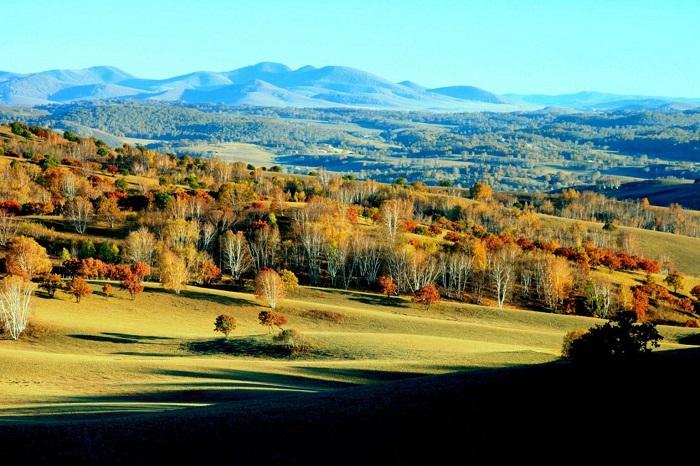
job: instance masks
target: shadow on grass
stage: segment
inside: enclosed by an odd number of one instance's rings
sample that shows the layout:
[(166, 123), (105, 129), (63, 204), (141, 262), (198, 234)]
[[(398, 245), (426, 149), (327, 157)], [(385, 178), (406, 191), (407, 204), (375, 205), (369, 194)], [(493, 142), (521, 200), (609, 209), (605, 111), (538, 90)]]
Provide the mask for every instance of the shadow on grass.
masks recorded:
[(694, 334), (686, 335), (679, 338), (678, 337), (678, 342), (682, 344), (691, 345), (695, 345), (700, 346), (700, 333), (696, 333)]
[(77, 339), (89, 341), (122, 344), (149, 343), (155, 340), (173, 340), (169, 337), (164, 337), (145, 335), (126, 334), (122, 333), (105, 332), (99, 335), (81, 334), (70, 334), (69, 337)]
[(385, 296), (377, 296), (361, 295), (359, 296), (353, 296), (349, 297), (350, 300), (358, 302), (365, 304), (376, 306), (381, 306), (399, 308), (407, 308), (409, 307), (406, 302), (400, 299), (396, 298), (389, 298)]
[(202, 301), (207, 301), (226, 306), (232, 306), (230, 305), (241, 306), (258, 307), (260, 305), (254, 301), (228, 296), (197, 291), (188, 289), (181, 291), (179, 295), (174, 294), (174, 292), (156, 287), (148, 287), (148, 292), (166, 294), (173, 296), (177, 296)]
[(270, 358), (287, 359), (293, 357), (288, 350), (282, 345), (275, 344), (272, 340), (270, 336), (256, 336), (254, 337), (245, 337), (229, 339), (218, 339), (190, 342), (182, 344), (184, 349), (191, 352), (204, 355), (227, 354), (231, 355)]

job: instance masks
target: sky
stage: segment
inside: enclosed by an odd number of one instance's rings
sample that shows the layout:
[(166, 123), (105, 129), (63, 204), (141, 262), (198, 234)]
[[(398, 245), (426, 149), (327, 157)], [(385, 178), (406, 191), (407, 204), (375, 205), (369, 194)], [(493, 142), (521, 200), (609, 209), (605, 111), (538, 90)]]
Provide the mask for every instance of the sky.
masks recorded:
[(359, 68), (395, 81), (410, 80), (425, 86), (473, 85), (498, 93), (562, 93), (589, 90), (627, 94), (700, 97), (700, 0), (556, 0), (359, 0), (351, 1), (329, 0), (187, 0), (2, 0), (3, 19), (0, 31), (0, 70), (26, 73), (51, 69), (82, 68), (97, 65), (112, 65), (143, 78), (162, 78), (199, 70), (226, 71), (268, 60), (283, 63), (291, 67), (341, 65)]

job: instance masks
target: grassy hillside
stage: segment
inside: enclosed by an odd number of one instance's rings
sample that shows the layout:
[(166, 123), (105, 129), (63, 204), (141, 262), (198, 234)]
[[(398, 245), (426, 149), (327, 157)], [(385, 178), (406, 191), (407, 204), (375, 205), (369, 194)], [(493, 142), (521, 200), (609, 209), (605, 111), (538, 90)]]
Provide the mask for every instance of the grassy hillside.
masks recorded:
[[(78, 304), (62, 293), (55, 299), (37, 298), (33, 321), (45, 332), (16, 342), (0, 340), (0, 415), (7, 420), (26, 415), (156, 411), (288, 393), (310, 393), (349, 386), (427, 374), (547, 362), (557, 359), (565, 332), (594, 325), (595, 319), (515, 310), (501, 310), (457, 303), (438, 304), (426, 312), (400, 297), (389, 301), (376, 294), (305, 288), (283, 303), (281, 311), (289, 317), (289, 327), (301, 331), (316, 347), (310, 353), (291, 357), (275, 354), (267, 331), (257, 323), (257, 314), (263, 309), (249, 294), (192, 287), (178, 296), (153, 285), (134, 301), (120, 293), (110, 298), (101, 295), (96, 284), (95, 293)], [(238, 327), (228, 343), (212, 332), (215, 315), (228, 312), (238, 320)], [(681, 340), (695, 331), (667, 327), (665, 348), (677, 348)], [(337, 322), (327, 320), (317, 311), (330, 311)]]

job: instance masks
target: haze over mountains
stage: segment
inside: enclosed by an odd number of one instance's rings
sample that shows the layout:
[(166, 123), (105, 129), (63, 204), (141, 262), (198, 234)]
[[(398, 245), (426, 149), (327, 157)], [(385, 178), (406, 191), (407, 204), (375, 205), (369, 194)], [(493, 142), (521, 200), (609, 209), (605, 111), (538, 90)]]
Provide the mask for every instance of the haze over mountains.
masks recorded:
[(0, 71), (0, 104), (33, 106), (74, 102), (120, 99), (178, 102), (287, 107), (340, 107), (440, 111), (500, 111), (531, 110), (547, 107), (558, 107), (579, 110), (598, 110), (680, 108), (700, 107), (700, 99), (618, 95), (592, 92), (558, 95), (532, 95), (510, 94), (501, 96), (473, 86), (460, 85), (430, 89), (409, 81), (397, 83), (358, 69), (340, 66), (313, 67), (307, 66), (294, 70), (282, 64), (266, 62), (226, 72), (201, 71), (165, 79), (141, 79), (114, 67), (101, 66), (78, 70), (53, 70), (30, 74)]

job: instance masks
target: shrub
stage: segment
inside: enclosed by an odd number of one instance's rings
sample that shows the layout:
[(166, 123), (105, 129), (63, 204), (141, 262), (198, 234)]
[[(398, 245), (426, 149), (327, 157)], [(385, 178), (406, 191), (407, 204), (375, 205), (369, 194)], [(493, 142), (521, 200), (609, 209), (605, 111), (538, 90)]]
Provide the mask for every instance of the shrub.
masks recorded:
[(91, 295), (92, 291), (85, 279), (79, 277), (75, 277), (68, 283), (67, 288), (67, 292), (72, 295), (76, 298), (76, 303), (80, 303), (81, 299), (86, 296)]
[(43, 277), (41, 282), (39, 288), (45, 291), (50, 298), (54, 298), (57, 290), (62, 288), (63, 282), (59, 274), (48, 274)]
[(414, 297), (414, 302), (425, 305), (426, 312), (432, 304), (438, 302), (440, 299), (440, 294), (437, 286), (431, 283), (431, 284), (426, 285), (417, 291)]
[(273, 341), (278, 344), (283, 346), (290, 354), (298, 354), (306, 352), (314, 348), (312, 346), (301, 333), (293, 329), (286, 329), (273, 337)]
[(626, 362), (638, 359), (646, 355), (654, 348), (659, 346), (659, 341), (663, 338), (659, 333), (654, 324), (648, 322), (636, 323), (636, 313), (627, 311), (619, 312), (614, 320), (592, 328), (581, 336), (570, 341), (567, 346), (566, 356), (578, 363), (590, 364), (601, 363)]
[(111, 297), (113, 293), (113, 288), (111, 284), (107, 283), (103, 285), (102, 290), (103, 294), (108, 297)]
[(223, 314), (216, 317), (214, 331), (223, 333), (226, 339), (229, 335), (236, 328), (237, 324), (235, 318), (227, 314)]
[(293, 291), (298, 288), (299, 284), (298, 278), (296, 276), (292, 271), (286, 269), (282, 269), (279, 274), (281, 279), (284, 284), (286, 291)]
[(571, 357), (571, 348), (574, 341), (578, 340), (582, 337), (588, 333), (589, 329), (579, 329), (568, 332), (564, 337), (562, 347), (562, 356), (566, 358)]
[(387, 295), (388, 298), (392, 296), (397, 294), (398, 288), (392, 277), (384, 275), (379, 277), (378, 284), (382, 293)]
[(271, 332), (273, 327), (277, 327), (281, 330), (283, 330), (282, 326), (287, 324), (288, 320), (285, 316), (274, 311), (261, 311), (258, 316), (259, 323), (264, 326), (268, 327), (269, 332)]
[(32, 320), (29, 320), (26, 325), (23, 335), (30, 338), (39, 338), (49, 333), (49, 329), (43, 325), (36, 322)]

